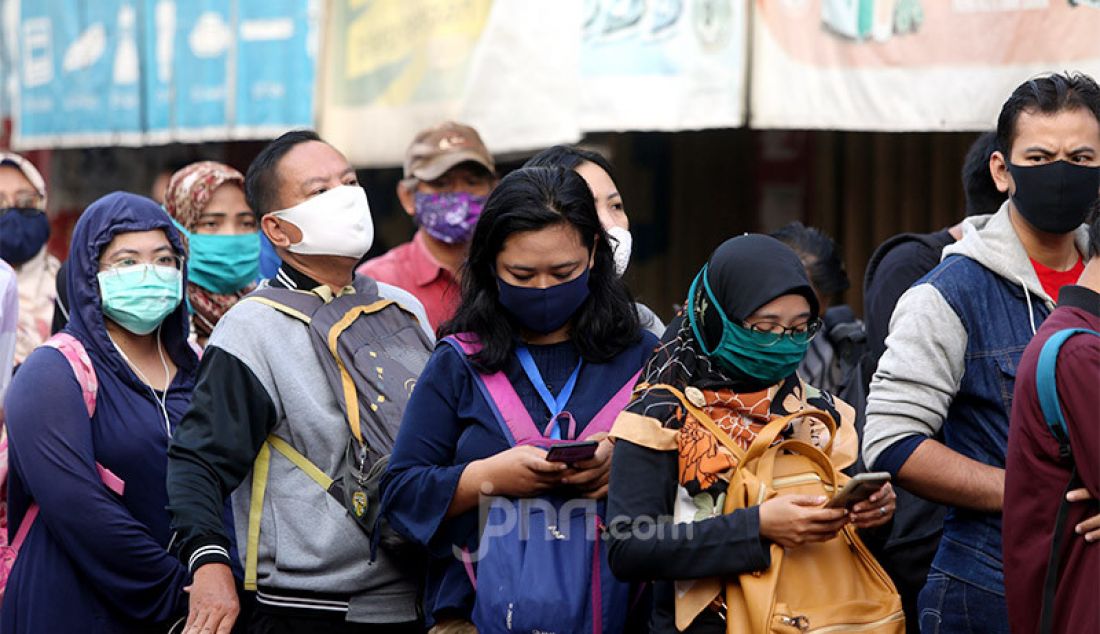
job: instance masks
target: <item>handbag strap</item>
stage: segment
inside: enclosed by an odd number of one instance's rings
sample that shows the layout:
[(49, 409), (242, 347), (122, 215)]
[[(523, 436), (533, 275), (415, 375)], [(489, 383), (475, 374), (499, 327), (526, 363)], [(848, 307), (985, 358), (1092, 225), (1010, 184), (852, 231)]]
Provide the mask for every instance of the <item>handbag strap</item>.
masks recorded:
[(829, 440), (822, 451), (826, 454), (830, 453), (836, 433), (836, 424), (828, 413), (820, 410), (804, 410), (774, 419), (758, 433), (756, 438), (746, 452), (744, 460), (750, 462), (761, 456), (775, 441), (790, 424), (794, 420), (802, 418), (814, 418), (825, 424), (829, 432)]

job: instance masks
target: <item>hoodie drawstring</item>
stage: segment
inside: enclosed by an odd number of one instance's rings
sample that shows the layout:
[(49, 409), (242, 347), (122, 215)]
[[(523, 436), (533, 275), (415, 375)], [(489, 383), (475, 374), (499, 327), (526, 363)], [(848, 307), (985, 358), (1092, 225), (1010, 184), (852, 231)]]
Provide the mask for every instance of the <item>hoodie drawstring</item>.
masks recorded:
[(1020, 282), (1025, 294), (1025, 301), (1028, 307), (1029, 321), (1033, 336), (1037, 333), (1037, 329), (1034, 318), (1034, 312), (1029, 291), (1027, 285), (1021, 277), (1016, 276), (1016, 279)]

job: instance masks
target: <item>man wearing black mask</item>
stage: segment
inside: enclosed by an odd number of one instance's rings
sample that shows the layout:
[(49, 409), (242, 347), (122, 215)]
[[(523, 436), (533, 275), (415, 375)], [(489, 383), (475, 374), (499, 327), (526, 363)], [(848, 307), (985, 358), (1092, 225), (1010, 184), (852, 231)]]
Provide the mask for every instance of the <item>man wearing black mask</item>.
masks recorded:
[[(997, 124), (998, 149), (989, 159), (990, 170), (998, 189), (1010, 197), (995, 215), (965, 220), (962, 240), (944, 249), (944, 261), (900, 298), (892, 318), (884, 352), (870, 387), (864, 441), (864, 460), (873, 470), (887, 470), (908, 490), (951, 507), (930, 573), (918, 601), (922, 631), (1007, 632), (1001, 545), (1001, 518), (1008, 425), (1016, 369), (1025, 346), (1051, 310), (1061, 286), (1075, 283), (1082, 270), (1088, 230), (1082, 224), (1089, 207), (1100, 193), (1100, 85), (1084, 74), (1055, 74), (1028, 81), (1017, 88), (1004, 105)], [(932, 438), (943, 429), (943, 443)]]

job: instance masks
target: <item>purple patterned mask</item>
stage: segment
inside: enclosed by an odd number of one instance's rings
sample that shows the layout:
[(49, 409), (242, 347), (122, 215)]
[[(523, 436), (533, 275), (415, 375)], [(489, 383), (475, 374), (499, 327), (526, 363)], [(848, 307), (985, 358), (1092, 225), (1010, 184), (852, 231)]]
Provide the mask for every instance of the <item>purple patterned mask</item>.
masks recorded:
[(415, 196), (415, 220), (431, 237), (448, 244), (467, 243), (471, 238), (487, 197), (463, 192), (449, 192), (430, 194), (417, 192)]

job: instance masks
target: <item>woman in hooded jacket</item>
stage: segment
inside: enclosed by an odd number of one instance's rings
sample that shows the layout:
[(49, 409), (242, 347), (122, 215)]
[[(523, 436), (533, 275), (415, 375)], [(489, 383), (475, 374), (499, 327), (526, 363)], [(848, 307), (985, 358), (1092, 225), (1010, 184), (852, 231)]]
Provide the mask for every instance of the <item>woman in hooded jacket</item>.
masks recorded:
[(168, 443), (190, 400), (198, 360), (187, 342), (189, 320), (181, 300), (186, 281), (180, 236), (158, 204), (137, 195), (115, 192), (96, 201), (83, 213), (74, 230), (66, 281), (72, 316), (61, 337), (33, 351), (12, 383), (6, 405), (10, 440), (10, 538), (24, 537), (8, 581), (0, 616), (0, 629), (7, 634), (54, 632), (163, 632), (186, 611), (187, 570), (168, 550), (170, 534), (165, 481)]
[[(774, 419), (806, 410), (826, 411), (836, 423), (835, 438), (817, 418), (796, 418), (784, 432), (784, 437), (799, 439), (825, 451), (832, 439), (830, 458), (837, 470), (853, 463), (858, 449), (852, 407), (801, 380), (796, 371), (821, 323), (817, 299), (800, 259), (791, 249), (770, 236), (746, 234), (726, 241), (713, 254), (693, 282), (683, 314), (675, 318), (645, 369), (630, 404), (618, 417), (610, 435), (615, 441), (608, 502), (611, 569), (622, 579), (656, 580), (651, 632), (725, 633), (726, 627), (721, 584), (692, 582), (675, 587), (677, 581), (729, 578), (770, 567), (770, 543), (789, 548), (832, 539), (849, 521), (862, 528), (888, 523), (893, 513), (895, 496), (888, 484), (850, 510), (822, 508), (825, 499), (802, 495), (778, 495), (757, 506), (724, 513), (723, 500), (737, 459), (724, 443), (728, 440), (746, 450), (762, 429)], [(708, 415), (728, 438), (720, 439), (699, 422), (673, 389)], [(639, 523), (656, 522), (657, 530), (635, 531)], [(691, 530), (668, 530), (672, 522), (690, 524)]]

